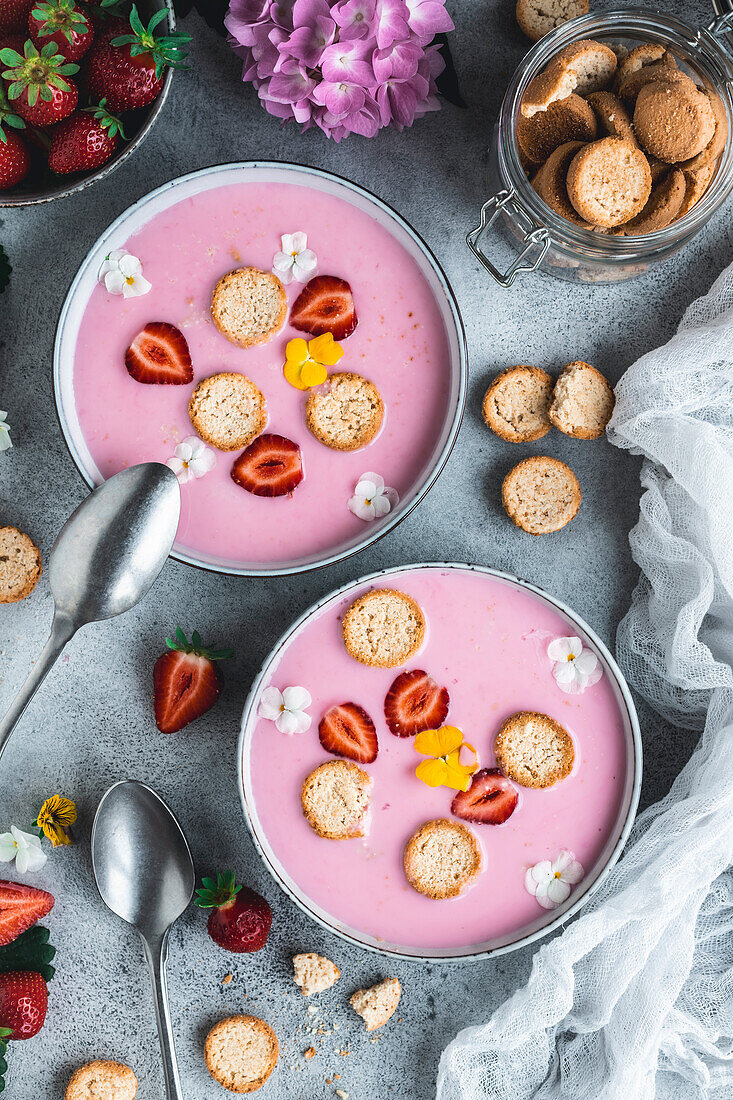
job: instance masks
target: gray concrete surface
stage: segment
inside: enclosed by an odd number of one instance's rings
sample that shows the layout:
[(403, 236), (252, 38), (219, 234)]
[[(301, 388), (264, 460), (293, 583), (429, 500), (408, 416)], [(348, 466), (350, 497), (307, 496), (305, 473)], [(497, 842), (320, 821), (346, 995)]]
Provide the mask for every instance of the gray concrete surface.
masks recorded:
[[(444, 474), (426, 500), (391, 536), (357, 558), (295, 581), (230, 579), (170, 562), (146, 602), (122, 619), (88, 628), (76, 638), (32, 705), (4, 761), (0, 781), (0, 830), (30, 821), (42, 798), (56, 790), (76, 799), (80, 812), (76, 847), (55, 852), (33, 881), (52, 890), (58, 900), (48, 922), (58, 951), (48, 1021), (40, 1037), (11, 1049), (7, 1095), (14, 1100), (57, 1100), (73, 1067), (100, 1055), (127, 1061), (140, 1077), (140, 1100), (160, 1100), (162, 1087), (151, 1000), (139, 943), (100, 903), (92, 883), (89, 855), (90, 824), (99, 798), (110, 783), (123, 776), (141, 777), (157, 788), (181, 816), (200, 874), (229, 865), (270, 899), (276, 917), (267, 949), (254, 957), (225, 955), (206, 937), (203, 914), (191, 907), (173, 935), (169, 978), (185, 1096), (201, 1100), (223, 1095), (204, 1069), (201, 1046), (208, 1027), (223, 1014), (249, 1010), (270, 1019), (281, 1039), (282, 1062), (263, 1095), (284, 1100), (321, 1100), (343, 1088), (352, 1100), (426, 1100), (433, 1095), (439, 1052), (460, 1027), (481, 1021), (529, 975), (532, 949), (489, 962), (451, 967), (391, 963), (347, 945), (309, 922), (281, 893), (259, 862), (242, 819), (236, 789), (234, 754), (241, 706), (253, 675), (286, 624), (316, 598), (360, 573), (417, 559), (469, 559), (518, 572), (572, 604), (610, 645), (636, 579), (626, 537), (638, 513), (638, 461), (608, 445), (548, 436), (549, 451), (573, 464), (582, 482), (585, 503), (572, 527), (552, 538), (533, 540), (508, 523), (499, 505), (500, 478), (522, 453), (486, 432), (479, 407), (486, 380), (495, 370), (520, 361), (556, 368), (573, 359), (591, 360), (615, 382), (636, 357), (670, 337), (687, 303), (704, 292), (731, 257), (730, 207), (719, 215), (681, 256), (637, 282), (609, 287), (570, 287), (546, 278), (528, 277), (508, 293), (492, 284), (470, 257), (462, 241), (485, 196), (485, 145), (507, 80), (527, 46), (514, 24), (512, 0), (448, 0), (457, 25), (452, 44), (468, 110), (447, 107), (407, 131), (333, 145), (316, 131), (303, 135), (265, 115), (239, 78), (239, 62), (195, 14), (184, 25), (195, 36), (192, 71), (178, 74), (162, 118), (142, 149), (105, 183), (62, 203), (0, 214), (0, 237), (16, 267), (11, 288), (0, 300), (0, 407), (9, 411), (15, 447), (0, 457), (0, 520), (29, 530), (46, 554), (63, 520), (86, 494), (60, 436), (52, 398), (50, 345), (66, 287), (93, 240), (128, 203), (174, 175), (214, 162), (255, 157), (289, 159), (336, 170), (373, 189), (407, 216), (435, 250), (453, 284), (467, 328), (471, 367), (468, 408), (459, 440)], [(164, 637), (178, 623), (236, 646), (221, 702), (210, 714), (177, 735), (162, 740), (151, 717), (151, 667)], [(0, 610), (0, 709), (6, 708), (44, 642), (52, 606), (45, 579), (27, 602)], [(692, 749), (691, 734), (666, 728), (641, 707), (646, 757), (645, 804), (663, 794)], [(372, 1042), (347, 1009), (352, 989), (393, 972), (404, 983), (399, 1018)], [(319, 1001), (319, 1016), (311, 1018), (289, 977), (289, 957), (297, 950), (325, 951), (342, 968), (343, 980)], [(664, 8), (707, 22), (711, 6), (702, 0), (666, 0)], [(313, 1043), (318, 1055), (306, 1063), (301, 1053)]]

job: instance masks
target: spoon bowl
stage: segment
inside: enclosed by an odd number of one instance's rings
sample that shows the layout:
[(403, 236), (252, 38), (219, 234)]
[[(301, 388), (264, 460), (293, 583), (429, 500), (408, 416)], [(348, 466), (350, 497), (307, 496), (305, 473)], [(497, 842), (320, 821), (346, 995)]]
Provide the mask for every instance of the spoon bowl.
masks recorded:
[(166, 970), (169, 929), (190, 903), (195, 886), (195, 871), (189, 847), (180, 825), (167, 805), (149, 786), (133, 780), (123, 780), (112, 786), (102, 798), (93, 821), (91, 842), (93, 874), (101, 897), (110, 910), (137, 930), (141, 938), (151, 977), (166, 1089), (167, 1100), (182, 1100), (168, 1000)]

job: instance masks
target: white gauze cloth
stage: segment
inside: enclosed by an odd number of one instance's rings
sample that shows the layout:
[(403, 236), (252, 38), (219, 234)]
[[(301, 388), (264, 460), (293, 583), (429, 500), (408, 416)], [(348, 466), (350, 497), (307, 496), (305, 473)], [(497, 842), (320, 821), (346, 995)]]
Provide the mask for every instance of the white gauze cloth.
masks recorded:
[(618, 660), (630, 683), (674, 726), (703, 731), (693, 755), (665, 798), (640, 816), (621, 860), (576, 920), (536, 953), (528, 983), (495, 1011), (487, 1023), (463, 1030), (442, 1054), (437, 1083), (437, 1100), (731, 1100), (733, 1096), (733, 754), (733, 266), (686, 313), (676, 336), (664, 347), (644, 356), (627, 371), (616, 390), (617, 404), (608, 432), (612, 443), (643, 456), (641, 516), (630, 537), (633, 556), (642, 571), (630, 608), (617, 633)]

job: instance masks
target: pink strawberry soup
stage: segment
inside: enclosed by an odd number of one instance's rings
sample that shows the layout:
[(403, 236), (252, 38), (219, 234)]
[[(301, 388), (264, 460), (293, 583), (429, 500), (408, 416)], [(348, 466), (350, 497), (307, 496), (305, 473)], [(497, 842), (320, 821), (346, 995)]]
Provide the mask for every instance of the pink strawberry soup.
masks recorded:
[[(466, 567), (429, 566), (395, 571), (369, 586), (362, 584), (329, 599), (294, 630), (267, 665), (246, 710), (242, 762), (245, 799), (253, 831), (276, 874), (305, 906), (335, 928), (374, 946), (391, 947), (409, 954), (459, 955), (506, 945), (551, 923), (563, 910), (546, 911), (525, 888), (526, 869), (569, 848), (586, 872), (563, 905), (566, 910), (592, 885), (609, 861), (635, 805), (635, 750), (631, 716), (614, 671), (577, 623), (542, 596), (510, 580)], [(451, 695), (447, 722), (459, 727), (478, 752), (480, 767), (495, 767), (494, 738), (503, 719), (520, 710), (540, 711), (561, 723), (574, 738), (575, 766), (568, 778), (544, 790), (519, 789), (519, 803), (504, 825), (465, 823), (480, 843), (484, 867), (473, 884), (458, 898), (436, 901), (418, 894), (406, 883), (401, 856), (407, 839), (425, 820), (450, 817), (454, 792), (446, 787), (430, 788), (414, 776), (420, 759), (412, 738), (396, 738), (386, 726), (383, 707), (386, 694), (400, 669), (367, 668), (349, 656), (342, 641), (341, 618), (351, 602), (370, 587), (394, 587), (411, 595), (423, 609), (428, 626), (422, 650), (404, 667), (427, 670)], [(337, 841), (319, 838), (303, 816), (300, 800), (301, 783), (312, 769), (332, 758), (320, 745), (317, 724), (330, 706), (348, 701), (361, 705), (374, 719), (379, 739), (378, 759), (364, 768), (373, 779), (369, 828), (366, 837)], [(556, 684), (546, 646), (553, 638), (576, 636), (598, 654), (604, 674), (581, 694), (567, 695)], [(312, 697), (310, 730), (290, 737), (279, 732), (274, 722), (256, 717), (258, 701), (265, 687), (305, 686)]]
[[(79, 324), (73, 364), (73, 398), (78, 429), (98, 475), (105, 478), (131, 464), (149, 460), (168, 461), (180, 441), (194, 434), (187, 407), (196, 382), (220, 371), (236, 371), (250, 377), (265, 394), (268, 411), (267, 431), (293, 439), (301, 448), (306, 477), (291, 495), (273, 499), (254, 496), (236, 485), (229, 473), (239, 452), (217, 452), (214, 470), (182, 486), (182, 511), (176, 550), (201, 563), (255, 569), (314, 562), (349, 548), (387, 525), (408, 505), (438, 462), (458, 406), (455, 360), (458, 335), (454, 325), (449, 338), (444, 319), (452, 314), (435, 270), (404, 229), (360, 196), (361, 209), (346, 198), (313, 187), (279, 182), (248, 182), (205, 189), (162, 209), (127, 237), (123, 223), (105, 251), (123, 247), (139, 258), (153, 289), (142, 297), (123, 299), (94, 284)], [(378, 437), (362, 451), (347, 453), (330, 450), (311, 435), (304, 423), (305, 393), (292, 387), (283, 376), (286, 343), (301, 334), (288, 325), (267, 343), (247, 350), (231, 344), (215, 327), (210, 316), (211, 291), (222, 274), (243, 265), (270, 271), (283, 233), (305, 232), (318, 260), (318, 273), (347, 279), (352, 289), (359, 321), (356, 331), (343, 342), (344, 356), (335, 369), (361, 373), (377, 385), (385, 404), (384, 424)], [(182, 329), (189, 346), (195, 373), (192, 385), (139, 384), (125, 370), (124, 350), (149, 321), (166, 321)], [(374, 471), (399, 493), (401, 506), (384, 519), (366, 522), (349, 512), (348, 502), (362, 473)], [(291, 306), (304, 284), (295, 282), (285, 288)], [(294, 168), (289, 175), (308, 180)]]

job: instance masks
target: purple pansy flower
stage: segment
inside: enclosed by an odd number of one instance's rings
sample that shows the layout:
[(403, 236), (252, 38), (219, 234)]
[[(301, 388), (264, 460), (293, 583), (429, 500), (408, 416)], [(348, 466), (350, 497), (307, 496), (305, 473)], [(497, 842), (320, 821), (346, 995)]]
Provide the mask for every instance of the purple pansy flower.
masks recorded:
[(373, 137), (381, 127), (391, 125), (401, 129), (428, 112), (439, 109), (435, 80), (445, 66), (438, 45), (432, 42), (435, 34), (452, 29), (453, 24), (445, 9), (445, 0), (231, 0), (225, 22), (233, 50), (243, 59), (243, 79), (253, 84), (267, 112), (285, 121), (293, 119), (305, 129), (316, 126), (337, 142), (351, 134)]

